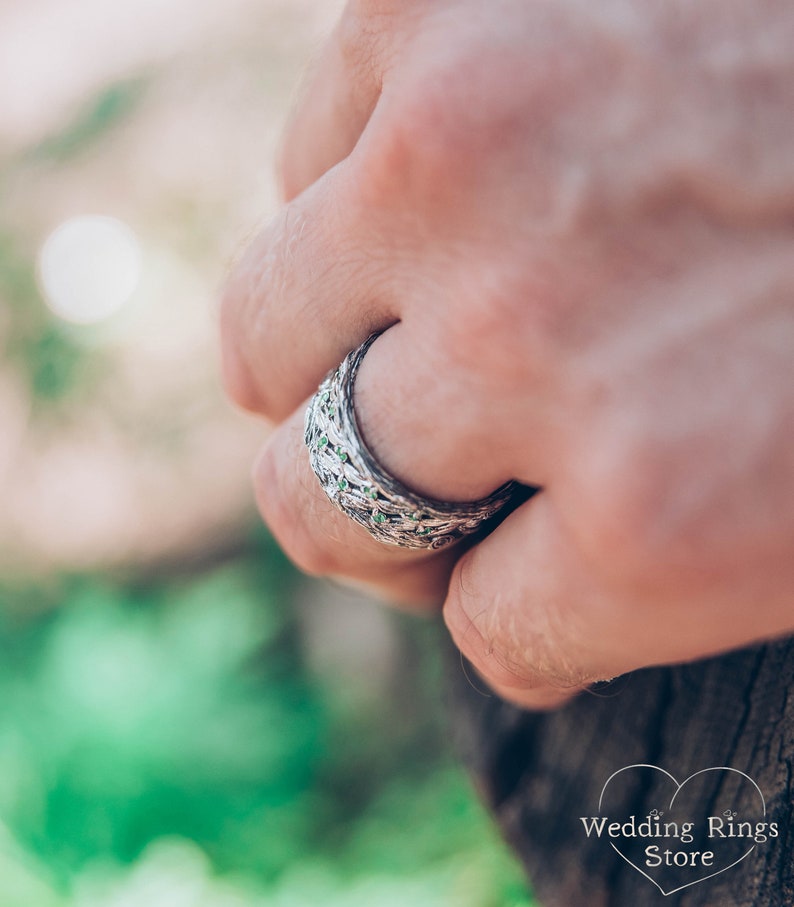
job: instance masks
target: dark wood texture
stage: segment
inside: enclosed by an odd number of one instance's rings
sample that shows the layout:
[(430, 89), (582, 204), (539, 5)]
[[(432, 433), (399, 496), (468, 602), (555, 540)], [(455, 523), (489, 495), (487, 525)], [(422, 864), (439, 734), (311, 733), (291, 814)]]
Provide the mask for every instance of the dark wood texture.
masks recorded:
[[(523, 712), (473, 688), (455, 655), (450, 659), (456, 730), (463, 755), (509, 843), (524, 863), (543, 907), (786, 907), (794, 905), (794, 830), (792, 815), (792, 761), (794, 757), (794, 642), (788, 640), (688, 665), (641, 671), (578, 697), (562, 710), (547, 714)], [(747, 859), (720, 875), (665, 896), (613, 850), (606, 840), (586, 836), (580, 817), (598, 815), (598, 800), (607, 777), (622, 767), (637, 763), (658, 765), (682, 781), (696, 771), (714, 766), (729, 766), (744, 772), (756, 781), (766, 801), (767, 820), (778, 824), (780, 837), (758, 844)], [(758, 809), (751, 783), (732, 789), (731, 773), (706, 773), (688, 805), (698, 826), (726, 805), (739, 811)], [(610, 786), (611, 814), (644, 816), (671, 797), (662, 774), (647, 771), (631, 783)]]

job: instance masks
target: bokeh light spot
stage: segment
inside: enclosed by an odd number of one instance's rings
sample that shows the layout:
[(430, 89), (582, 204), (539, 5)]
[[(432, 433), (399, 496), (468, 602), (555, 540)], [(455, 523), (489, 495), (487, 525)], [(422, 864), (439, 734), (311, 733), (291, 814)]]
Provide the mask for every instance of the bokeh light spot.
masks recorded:
[(52, 312), (64, 320), (78, 324), (93, 324), (104, 320), (119, 311), (132, 298), (141, 277), (141, 255), (138, 242), (132, 230), (118, 219), (104, 216), (80, 216), (65, 221), (53, 231), (43, 244), (39, 256), (39, 278), (45, 301)]

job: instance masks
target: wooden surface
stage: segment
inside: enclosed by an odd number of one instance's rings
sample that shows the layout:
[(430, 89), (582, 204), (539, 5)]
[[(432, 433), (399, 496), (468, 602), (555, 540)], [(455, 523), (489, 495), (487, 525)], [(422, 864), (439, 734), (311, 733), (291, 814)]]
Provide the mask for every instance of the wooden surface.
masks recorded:
[[(546, 907), (786, 907), (794, 906), (794, 829), (792, 825), (792, 759), (794, 755), (794, 642), (788, 640), (694, 664), (639, 672), (580, 696), (562, 710), (544, 715), (523, 712), (476, 690), (465, 676), (456, 652), (450, 657), (454, 720), (461, 750), (506, 838), (526, 866), (539, 900)], [(682, 781), (697, 771), (721, 765), (740, 770), (755, 780), (765, 800), (767, 821), (778, 824), (779, 836), (757, 844), (748, 857), (725, 872), (665, 896), (610, 846), (606, 838), (587, 837), (580, 817), (599, 816), (599, 798), (609, 775), (631, 764), (653, 764)], [(607, 788), (604, 807), (612, 818), (635, 816), (637, 821), (663, 806), (668, 817), (692, 818), (696, 829), (708, 827), (708, 817), (730, 809), (740, 818), (762, 818), (758, 793), (751, 784), (733, 772), (705, 772), (683, 787), (672, 811), (669, 807), (675, 785), (659, 771), (637, 770), (621, 773)], [(683, 870), (649, 870), (667, 891), (709, 872), (705, 869)], [(714, 858), (727, 864), (754, 845), (754, 841), (716, 841)], [(620, 837), (615, 842), (625, 850), (638, 843)], [(628, 851), (642, 867), (644, 854)]]

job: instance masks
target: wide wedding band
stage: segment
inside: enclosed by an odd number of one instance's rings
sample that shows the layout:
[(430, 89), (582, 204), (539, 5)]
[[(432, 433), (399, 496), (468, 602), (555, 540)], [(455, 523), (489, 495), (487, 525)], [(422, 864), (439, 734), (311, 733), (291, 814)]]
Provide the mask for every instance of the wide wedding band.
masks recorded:
[(458, 541), (473, 532), (519, 496), (526, 497), (526, 487), (509, 481), (487, 497), (471, 502), (448, 502), (435, 500), (418, 495), (384, 469), (366, 444), (359, 429), (353, 404), (355, 378), (361, 361), (378, 335), (373, 334), (324, 379), (307, 408), (304, 435), (311, 466), (328, 498), (337, 508), (366, 529), (377, 541), (406, 548), (440, 548)]

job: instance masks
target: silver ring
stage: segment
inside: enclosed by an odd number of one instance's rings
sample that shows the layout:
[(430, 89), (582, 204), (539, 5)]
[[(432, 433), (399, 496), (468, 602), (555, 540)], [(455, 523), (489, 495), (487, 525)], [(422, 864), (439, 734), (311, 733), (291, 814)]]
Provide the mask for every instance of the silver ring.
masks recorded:
[(454, 503), (434, 500), (418, 495), (384, 470), (364, 441), (358, 426), (353, 405), (354, 382), (361, 361), (378, 335), (373, 334), (324, 379), (307, 408), (304, 437), (312, 468), (328, 498), (335, 506), (381, 542), (406, 548), (441, 548), (458, 541), (476, 530), (518, 496), (526, 497), (526, 487), (509, 481), (487, 497), (471, 502)]

